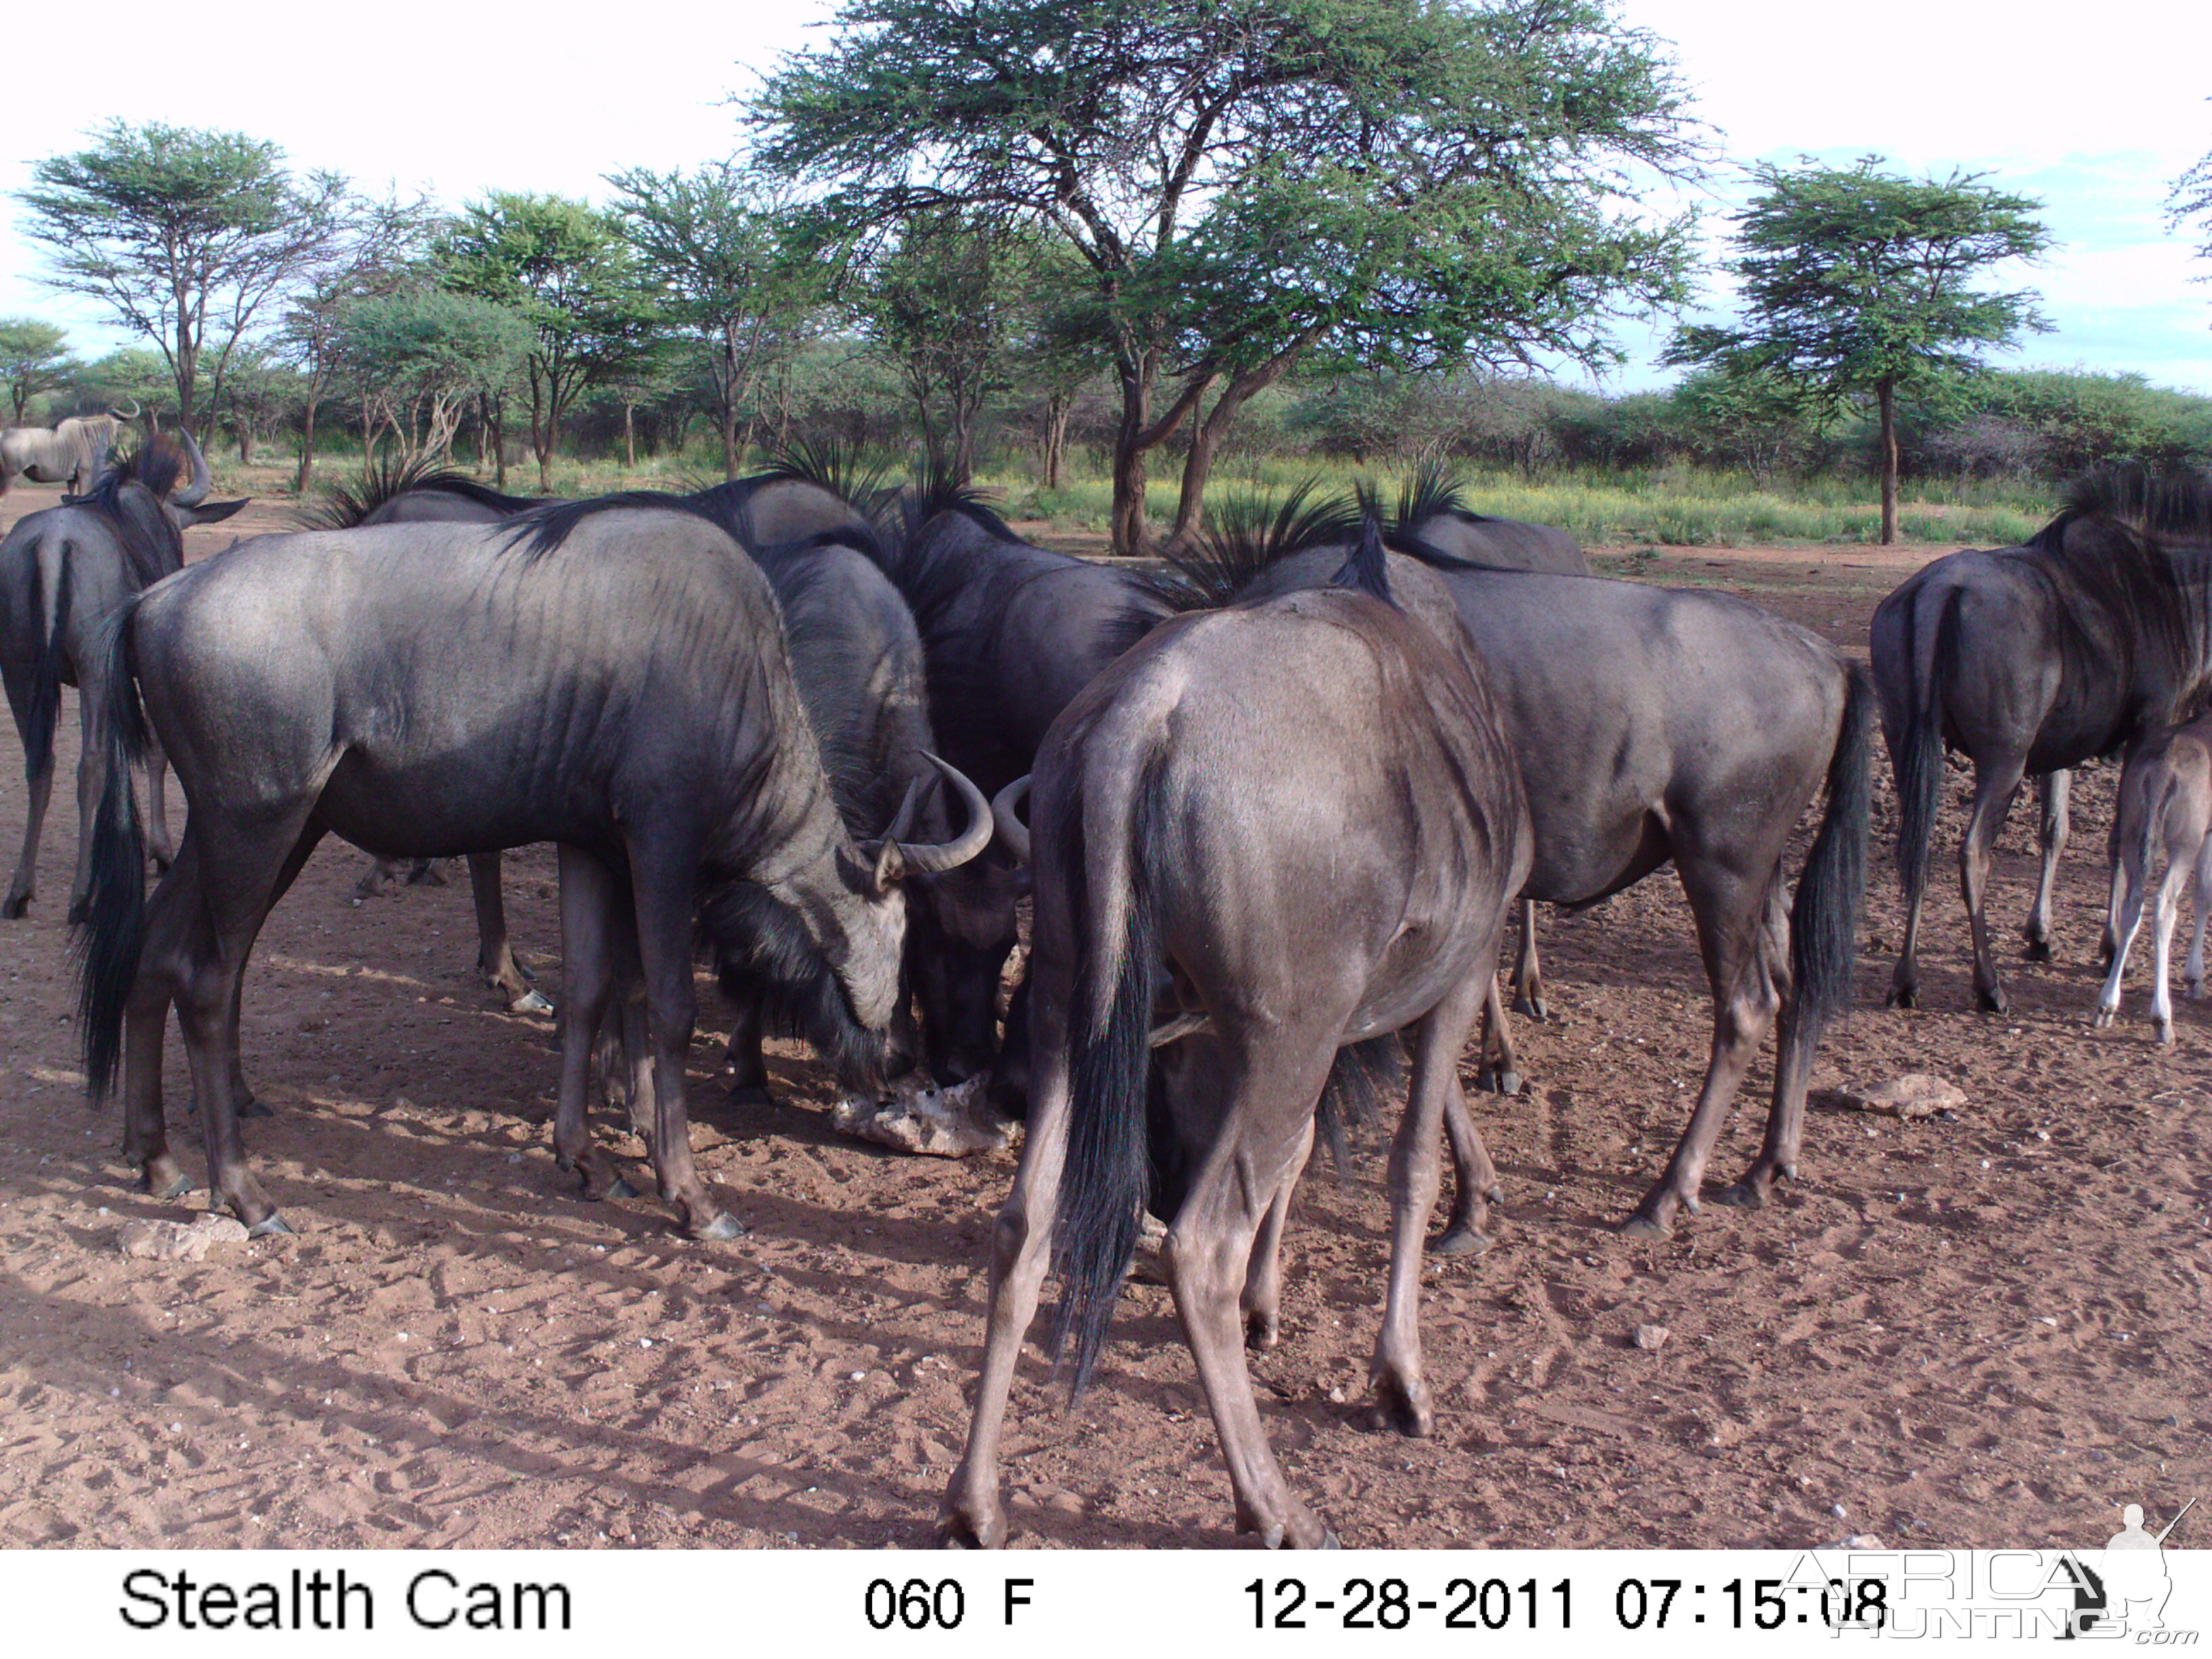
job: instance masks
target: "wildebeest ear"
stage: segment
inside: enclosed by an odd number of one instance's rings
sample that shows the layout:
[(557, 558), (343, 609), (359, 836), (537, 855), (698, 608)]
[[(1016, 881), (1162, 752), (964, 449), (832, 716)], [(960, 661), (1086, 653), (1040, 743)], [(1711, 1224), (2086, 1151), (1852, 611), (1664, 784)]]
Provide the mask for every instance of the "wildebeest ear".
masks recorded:
[(230, 517), (250, 502), (252, 498), (240, 498), (234, 501), (203, 504), (186, 507), (172, 507), (184, 527), (221, 521)]
[(903, 880), (907, 872), (906, 862), (902, 848), (896, 838), (885, 838), (876, 859), (873, 875), (875, 890), (879, 895), (887, 893)]

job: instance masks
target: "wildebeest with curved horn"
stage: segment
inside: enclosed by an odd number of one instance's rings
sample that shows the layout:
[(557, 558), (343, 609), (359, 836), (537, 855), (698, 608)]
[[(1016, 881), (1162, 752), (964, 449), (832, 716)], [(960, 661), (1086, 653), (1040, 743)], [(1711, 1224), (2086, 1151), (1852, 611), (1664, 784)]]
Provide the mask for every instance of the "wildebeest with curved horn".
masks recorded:
[[(216, 1193), (253, 1230), (284, 1226), (242, 1155), (233, 1089), (240, 981), (260, 923), (325, 833), (391, 858), (441, 857), (548, 840), (561, 845), (565, 983), (556, 1152), (598, 1193), (610, 1180), (583, 1119), (591, 1042), (611, 998), (641, 977), (649, 1012), (655, 1108), (652, 1153), (661, 1190), (694, 1235), (725, 1238), (737, 1232), (690, 1160), (683, 1066), (693, 1025), (692, 921), (700, 915), (719, 953), (771, 980), (810, 1016), (817, 1048), (860, 1077), (872, 1073), (897, 988), (906, 871), (956, 865), (989, 837), (988, 806), (963, 779), (975, 821), (953, 847), (863, 849), (839, 823), (764, 577), (719, 527), (682, 505), (617, 499), (544, 508), (510, 527), (430, 524), (264, 538), (182, 573), (123, 608), (104, 670), (118, 704), (99, 817), (82, 1015), (88, 1084), (98, 1099), (125, 1068), (125, 1154), (165, 1194), (186, 1185), (166, 1146), (160, 1091), (163, 1017), (173, 1000), (180, 1014)], [(166, 745), (191, 808), (176, 861), (148, 904), (125, 767), (146, 727)]]
[(13, 428), (0, 431), (0, 495), (4, 495), (16, 477), (26, 477), (35, 483), (62, 483), (66, 494), (82, 494), (94, 487), (123, 427), (140, 412), (135, 402), (130, 412), (112, 409), (106, 415), (68, 417), (53, 428)]
[[(63, 684), (79, 687), (82, 751), (78, 780), (79, 843), (68, 915), (80, 921), (89, 884), (92, 830), (107, 711), (98, 678), (88, 674), (94, 635), (110, 614), (131, 595), (182, 567), (184, 528), (225, 520), (246, 504), (245, 500), (209, 503), (210, 480), (204, 457), (187, 432), (181, 445), (163, 435), (108, 467), (89, 493), (22, 518), (0, 544), (0, 672), (25, 752), (29, 789), (21, 855), (0, 908), (0, 918), (22, 917), (33, 895), (37, 853), (53, 780), (53, 742)], [(147, 779), (156, 858), (167, 861), (171, 851), (162, 785), (163, 759), (157, 747), (148, 751)]]
[[(1437, 1191), (1440, 1118), (1457, 1093), (1456, 1060), (1493, 969), (1507, 910), (1528, 866), (1527, 810), (1472, 652), (1439, 596), (1429, 611), (1457, 636), (1451, 643), (1391, 602), (1373, 525), (1335, 586), (1182, 618), (1160, 629), (1077, 696), (1041, 745), (1035, 774), (1034, 1095), (1020, 1172), (994, 1226), (987, 1346), (970, 1438), (946, 1498), (944, 1525), (957, 1542), (1003, 1542), (997, 1455), (1011, 1377), (1051, 1253), (1062, 1270), (1062, 1328), (1080, 1388), (1099, 1349), (1146, 1203), (1170, 1222), (1162, 1257), (1230, 1466), (1238, 1527), (1273, 1545), (1313, 1547), (1328, 1540), (1324, 1527), (1290, 1491), (1270, 1451), (1243, 1362), (1245, 1319), (1272, 1319), (1273, 1285), (1247, 1277), (1263, 1263), (1314, 1139), (1316, 1105), (1342, 1047), (1413, 1027), (1414, 1078), (1391, 1156), (1392, 1261), (1376, 1373), (1384, 1401), (1407, 1433), (1428, 1434), (1433, 1410), (1422, 1366), (1417, 1310), (1422, 1232)], [(1180, 1035), (1154, 1049), (1164, 1015)]]
[[(1769, 1026), (1780, 1017), (1775, 1081), (1764, 1145), (1743, 1177), (1716, 1196), (1730, 1205), (1762, 1205), (1777, 1177), (1795, 1176), (1807, 1085), (1821, 1031), (1849, 1002), (1867, 831), (1873, 694), (1865, 675), (1820, 637), (1732, 596), (1662, 589), (1628, 581), (1469, 567), (1428, 545), (1415, 527), (1390, 534), (1394, 549), (1434, 568), (1486, 665), (1504, 732), (1522, 769), (1535, 850), (1523, 896), (1586, 909), (1673, 861), (1692, 911), (1713, 1006), (1713, 1036), (1704, 1085), (1674, 1157), (1626, 1224), (1634, 1234), (1663, 1236), (1678, 1209), (1697, 1210), (1704, 1170), (1725, 1113)], [(1443, 1249), (1480, 1249), (1469, 1204), (1482, 1194), (1488, 1164), (1462, 1114), (1449, 1117), (1461, 1181)], [(1325, 547), (1278, 558), (1243, 592), (1255, 599), (1324, 582), (1345, 550)], [(1785, 902), (1784, 858), (1792, 832), (1826, 784), (1827, 802), (1793, 901)]]
[(1904, 939), (1888, 995), (1893, 1005), (1912, 1007), (1919, 996), (1917, 944), (1946, 748), (1961, 750), (1975, 765), (1976, 783), (1960, 854), (1961, 886), (1971, 928), (1975, 995), (1983, 1009), (2001, 1012), (2008, 1006), (1988, 937), (1984, 900), (1994, 842), (2024, 777), (2047, 775), (2043, 874), (2027, 927), (2030, 957), (2048, 957), (2050, 890), (2066, 829), (2063, 772), (2089, 759), (2114, 754), (2195, 711), (2212, 684), (2212, 483), (2201, 477), (2118, 468), (2094, 474), (2072, 486), (2058, 514), (2027, 544), (2002, 550), (1963, 551), (1931, 562), (1885, 598), (1873, 617), (1870, 648), (1899, 803), (1898, 868), (1908, 909)]

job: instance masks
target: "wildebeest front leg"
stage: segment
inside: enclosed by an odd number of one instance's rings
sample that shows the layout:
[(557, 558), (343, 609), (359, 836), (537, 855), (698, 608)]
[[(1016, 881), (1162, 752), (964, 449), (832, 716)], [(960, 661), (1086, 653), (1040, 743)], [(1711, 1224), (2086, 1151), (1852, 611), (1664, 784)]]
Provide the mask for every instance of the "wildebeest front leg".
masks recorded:
[(725, 1061), (732, 1074), (729, 1092), (733, 1105), (747, 1108), (767, 1108), (775, 1103), (764, 1062), (762, 1017), (758, 994), (750, 984), (732, 992), (727, 1000), (732, 1018), (732, 1031), (725, 1051)]
[(1000, 1498), (999, 1451), (1012, 1376), (1035, 1313), (1048, 1261), (1067, 1139), (1069, 1094), (1065, 1041), (1054, 1040), (1060, 1022), (1042, 1007), (1038, 1013), (1041, 1039), (1024, 1145), (1011, 1195), (993, 1222), (988, 1270), (987, 1334), (969, 1434), (939, 1515), (939, 1534), (950, 1543), (989, 1548), (1003, 1545), (1007, 1532)]
[(470, 855), (467, 860), (479, 936), (478, 966), (489, 986), (506, 997), (510, 1013), (553, 1014), (552, 1003), (531, 985), (528, 974), (514, 955), (505, 915), (501, 890), (501, 854), (496, 852)]
[(1702, 1177), (1719, 1129), (1742, 1079), (1778, 1010), (1788, 951), (1788, 926), (1778, 871), (1765, 871), (1762, 900), (1750, 875), (1698, 858), (1677, 864), (1698, 929), (1700, 947), (1714, 1000), (1714, 1024), (1708, 1067), (1689, 1123), (1664, 1172), (1623, 1226), (1626, 1232), (1641, 1237), (1666, 1237), (1678, 1208), (1696, 1213)]
[(1548, 1020), (1548, 1011), (1543, 995), (1536, 940), (1537, 910), (1534, 900), (1522, 901), (1520, 939), (1514, 973), (1515, 1012), (1540, 1020)]
[(635, 1190), (621, 1181), (589, 1136), (588, 1098), (594, 1044), (604, 1017), (612, 1005), (621, 963), (618, 957), (632, 926), (623, 883), (599, 858), (565, 843), (558, 848), (564, 996), (559, 1016), (562, 1067), (554, 1132), (556, 1162), (562, 1169), (574, 1171), (586, 1197), (633, 1196)]
[(2170, 860), (2156, 896), (2154, 925), (2154, 988), (2151, 1016), (2159, 1043), (2170, 1044), (2173, 1040), (2172, 1012), (2169, 979), (2171, 945), (2179, 914), (2184, 876), (2178, 861)]
[(2039, 780), (2040, 868), (2038, 887), (2024, 932), (2027, 942), (2025, 956), (2030, 961), (2048, 962), (2051, 955), (2051, 936), (2052, 899), (2057, 867), (2070, 833), (2070, 772), (2063, 769), (2046, 774)]
[(199, 907), (196, 845), (188, 826), (178, 857), (149, 899), (145, 914), (139, 961), (125, 1006), (122, 1055), (123, 1157), (138, 1170), (143, 1189), (165, 1200), (190, 1193), (194, 1183), (184, 1174), (167, 1146), (162, 1093), (162, 1052), (169, 1012), (183, 971), (188, 970), (194, 956), (212, 951), (204, 936), (204, 915)]
[(1484, 1000), (1478, 1056), (1478, 1087), (1490, 1087), (1501, 1095), (1519, 1094), (1522, 1080), (1496, 975), (1492, 973)]
[(1961, 891), (1968, 915), (1974, 963), (1973, 976), (1977, 998), (1984, 1011), (2003, 1013), (2008, 1006), (1989, 939), (1984, 905), (1986, 884), (1995, 843), (2024, 775), (2021, 763), (2007, 757), (1978, 775), (1960, 854)]
[(106, 726), (104, 702), (97, 684), (97, 676), (89, 677), (94, 684), (80, 692), (81, 751), (77, 774), (78, 847), (66, 919), (72, 925), (88, 921), (94, 824), (105, 776)]
[(632, 836), (629, 849), (639, 958), (646, 990), (653, 1066), (655, 1123), (653, 1152), (662, 1197), (677, 1206), (688, 1234), (696, 1238), (720, 1241), (741, 1237), (744, 1228), (715, 1203), (696, 1170), (690, 1142), (684, 1066), (696, 1018), (691, 948), (696, 860), (647, 837)]
[(2093, 1025), (2102, 1029), (2116, 1019), (2123, 998), (2125, 966), (2139, 929), (2144, 903), (2147, 867), (2140, 858), (2124, 853), (2114, 860), (2112, 873), (2113, 890), (2106, 930), (2115, 939), (2115, 945), (2093, 1017)]

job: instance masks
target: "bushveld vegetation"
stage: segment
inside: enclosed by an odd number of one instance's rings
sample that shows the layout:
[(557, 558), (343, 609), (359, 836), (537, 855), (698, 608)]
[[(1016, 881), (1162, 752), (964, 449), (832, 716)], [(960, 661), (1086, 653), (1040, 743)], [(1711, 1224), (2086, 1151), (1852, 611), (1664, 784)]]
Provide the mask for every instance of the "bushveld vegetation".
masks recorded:
[[(1303, 0), (1296, 7), (1123, 0), (1073, 13), (1018, 0), (979, 0), (957, 40), (927, 26), (924, 0), (849, 0), (834, 31), (768, 76), (741, 111), (742, 155), (689, 170), (610, 172), (605, 203), (494, 191), (449, 210), (289, 170), (276, 146), (239, 134), (110, 121), (85, 149), (40, 161), (20, 201), (51, 287), (104, 305), (134, 343), (87, 363), (41, 319), (0, 319), (0, 378), (11, 421), (47, 420), (124, 400), (228, 445), (259, 492), (312, 487), (318, 463), (430, 457), (544, 491), (729, 475), (796, 444), (937, 466), (1002, 490), (1013, 512), (1105, 533), (1124, 552), (1200, 529), (1207, 491), (1452, 464), (1493, 512), (1558, 523), (1589, 542), (2008, 541), (2047, 513), (2051, 484), (2106, 460), (2212, 463), (2212, 400), (2127, 375), (2002, 370), (1986, 358), (2041, 325), (2032, 293), (1990, 284), (2049, 245), (2033, 203), (1966, 176), (1894, 178), (1872, 156), (1849, 168), (1758, 167), (1728, 265), (1744, 296), (1738, 324), (1683, 328), (1669, 353), (1686, 375), (1668, 391), (1606, 397), (1546, 380), (1531, 364), (1607, 365), (1612, 321), (1680, 306), (1695, 274), (1692, 225), (1640, 210), (1652, 180), (1699, 179), (1721, 164), (1692, 120), (1665, 43), (1623, 24), (1600, 0)], [(2211, 219), (2206, 161), (2174, 185), (2174, 230)]]

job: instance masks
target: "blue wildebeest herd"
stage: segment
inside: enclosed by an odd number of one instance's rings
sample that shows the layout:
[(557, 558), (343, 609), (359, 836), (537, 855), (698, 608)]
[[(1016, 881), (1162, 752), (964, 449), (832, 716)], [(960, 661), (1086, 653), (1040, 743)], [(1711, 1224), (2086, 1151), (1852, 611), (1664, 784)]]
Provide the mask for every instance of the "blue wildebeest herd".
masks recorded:
[[(1455, 1205), (1432, 1250), (1478, 1253), (1498, 1180), (1461, 1092), (1462, 1053), (1479, 1027), (1481, 1076), (1517, 1088), (1498, 955), (1517, 903), (1516, 1008), (1543, 1016), (1533, 903), (1586, 908), (1672, 863), (1686, 896), (1713, 1008), (1710, 1063), (1680, 1146), (1625, 1226), (1662, 1237), (1701, 1200), (1756, 1207), (1796, 1169), (1815, 1049), (1849, 1000), (1863, 885), (1877, 710), (1897, 779), (1908, 924), (1892, 1000), (1911, 1006), (1929, 839), (1948, 747), (1978, 769), (1961, 866), (1982, 1004), (2003, 1008), (1982, 912), (1991, 839), (2026, 777), (2043, 777), (2046, 860), (2028, 940), (2048, 953), (2051, 871), (2066, 833), (2066, 769), (2125, 751), (2099, 1024), (2110, 1020), (2157, 851), (2158, 1034), (2172, 1034), (2164, 973), (2181, 871), (2212, 861), (2212, 721), (2185, 726), (2212, 687), (2212, 490), (2200, 479), (2112, 471), (2085, 481), (2028, 545), (1935, 561), (1876, 613), (1871, 674), (1818, 636), (1735, 598), (1597, 578), (1565, 537), (1472, 514), (1441, 476), (1417, 477), (1389, 512), (1370, 495), (1237, 514), (1159, 572), (1030, 545), (970, 493), (935, 482), (878, 490), (798, 465), (696, 492), (532, 502), (442, 472), (391, 474), (299, 532), (261, 537), (184, 568), (181, 529), (223, 517), (197, 447), (155, 438), (0, 543), (0, 665), (32, 772), (27, 842), (4, 913), (28, 905), (63, 684), (82, 697), (82, 1042), (93, 1096), (122, 1091), (124, 1154), (158, 1195), (191, 1188), (167, 1139), (161, 1056), (171, 1009), (181, 1028), (212, 1193), (257, 1235), (289, 1230), (248, 1164), (239, 1124), (253, 1103), (238, 1042), (240, 988), (257, 933), (321, 839), (333, 833), (386, 862), (470, 858), (487, 981), (527, 1005), (500, 904), (500, 852), (544, 841), (558, 848), (563, 972), (555, 1154), (591, 1197), (630, 1191), (586, 1128), (595, 1056), (685, 1231), (714, 1241), (741, 1231), (692, 1164), (684, 1075), (702, 953), (732, 1006), (736, 1087), (763, 1098), (763, 1033), (805, 1036), (848, 1090), (980, 1080), (1028, 1138), (989, 1251), (989, 1313), (973, 1425), (940, 1520), (951, 1541), (1000, 1543), (1000, 1448), (1010, 1384), (1048, 1270), (1060, 1273), (1061, 1346), (1077, 1389), (1090, 1378), (1147, 1210), (1166, 1225), (1160, 1257), (1228, 1459), (1239, 1528), (1293, 1547), (1330, 1541), (1271, 1455), (1243, 1356), (1276, 1340), (1287, 1212), (1313, 1150), (1402, 1075), (1407, 1099), (1389, 1148), (1390, 1264), (1374, 1376), (1382, 1414), (1408, 1435), (1432, 1429), (1417, 1315), (1421, 1254), (1449, 1151)], [(1778, 1048), (1764, 1143), (1741, 1178), (1706, 1194), (1705, 1170), (1730, 1102), (1771, 1026)], [(173, 847), (161, 807), (165, 763), (190, 806)], [(1031, 903), (1026, 974), (1003, 984)], [(1792, 890), (1787, 851), (1805, 823), (1812, 840)]]

